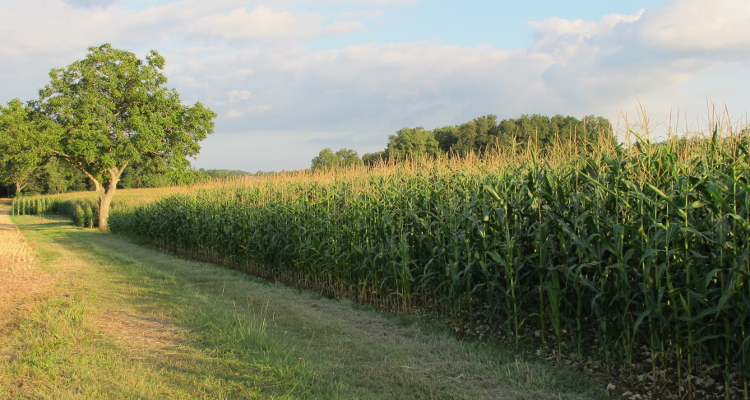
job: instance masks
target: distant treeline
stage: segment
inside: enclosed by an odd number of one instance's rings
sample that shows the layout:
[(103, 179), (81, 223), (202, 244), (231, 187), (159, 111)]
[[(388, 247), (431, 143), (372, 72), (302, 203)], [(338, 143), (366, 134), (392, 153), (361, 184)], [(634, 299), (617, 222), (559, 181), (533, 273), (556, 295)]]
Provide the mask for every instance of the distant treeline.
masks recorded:
[[(117, 186), (120, 189), (166, 187), (192, 183), (214, 179), (223, 179), (231, 177), (248, 176), (259, 176), (276, 173), (261, 171), (254, 173), (238, 170), (207, 169), (175, 171), (159, 169), (154, 166), (135, 164), (124, 170), (122, 177)], [(56, 158), (51, 156), (40, 168), (36, 169), (23, 190), (24, 195), (53, 194), (93, 190), (91, 182), (81, 171)], [(14, 185), (0, 185), (0, 197), (13, 196), (15, 192)]]
[[(24, 195), (53, 194), (81, 191), (89, 191), (94, 189), (92, 183), (81, 171), (55, 157), (51, 157), (33, 172), (23, 190)], [(165, 187), (193, 183), (197, 181), (210, 179), (198, 171), (188, 169), (177, 171), (166, 168), (159, 168), (155, 165), (148, 165), (140, 163), (134, 163), (124, 170), (116, 188), (142, 188)], [(12, 196), (16, 195), (14, 185), (0, 186), (0, 196)]]
[[(277, 174), (280, 172), (258, 171), (254, 173), (240, 170), (211, 169), (185, 170), (178, 173), (174, 171), (157, 169), (153, 166), (136, 164), (124, 171), (121, 179), (117, 184), (118, 189), (166, 187), (218, 179), (224, 179), (234, 177), (261, 176)], [(92, 184), (83, 173), (64, 162), (59, 161), (56, 157), (52, 157), (35, 171), (29, 182), (24, 188), (24, 195), (56, 194), (69, 192), (93, 190)], [(0, 185), (0, 197), (12, 196), (16, 193), (13, 185)]]
[[(498, 120), (496, 115), (481, 116), (463, 124), (438, 128), (431, 131), (422, 127), (404, 128), (390, 136), (385, 150), (365, 154), (360, 158), (355, 150), (343, 148), (335, 152), (329, 148), (324, 149), (312, 161), (311, 169), (324, 169), (352, 165), (372, 165), (379, 162), (397, 162), (404, 159), (439, 156), (464, 157), (470, 153), (482, 158), (488, 152), (498, 148), (515, 148), (520, 152), (533, 145), (542, 157), (554, 143), (579, 144), (594, 144), (601, 140), (616, 142), (609, 120), (596, 116), (588, 116), (580, 120), (574, 117), (558, 115), (551, 117), (536, 114), (524, 115), (516, 119)], [(157, 165), (133, 164), (124, 171), (117, 188), (141, 188), (162, 187), (186, 184), (213, 179), (224, 179), (232, 177), (260, 176), (277, 173), (261, 171), (255, 173), (239, 170), (211, 169), (190, 169), (172, 170)], [(52, 194), (93, 189), (87, 177), (77, 169), (51, 156), (33, 175), (24, 189), (25, 194)], [(0, 196), (9, 196), (14, 194), (13, 186), (0, 186)]]
[(591, 115), (580, 120), (571, 116), (556, 115), (551, 117), (536, 114), (530, 115), (525, 114), (516, 119), (506, 119), (499, 121), (496, 115), (481, 116), (463, 124), (438, 128), (431, 131), (421, 127), (400, 129), (395, 135), (390, 135), (387, 147), (382, 151), (364, 154), (360, 160), (355, 150), (341, 149), (336, 152), (329, 148), (323, 150), (312, 161), (311, 169), (327, 168), (357, 164), (371, 165), (383, 161), (393, 162), (410, 158), (433, 157), (444, 155), (452, 157), (464, 157), (471, 154), (481, 157), (498, 148), (515, 148), (519, 151), (523, 151), (529, 146), (534, 146), (543, 157), (547, 150), (557, 143), (578, 145), (595, 144), (603, 140), (614, 144), (616, 141), (610, 121), (603, 117)]
[(257, 176), (274, 175), (278, 172), (270, 171), (260, 171), (260, 170), (255, 173), (239, 170), (213, 169), (204, 169), (202, 168), (197, 171), (201, 179), (224, 179), (234, 177), (242, 177)]

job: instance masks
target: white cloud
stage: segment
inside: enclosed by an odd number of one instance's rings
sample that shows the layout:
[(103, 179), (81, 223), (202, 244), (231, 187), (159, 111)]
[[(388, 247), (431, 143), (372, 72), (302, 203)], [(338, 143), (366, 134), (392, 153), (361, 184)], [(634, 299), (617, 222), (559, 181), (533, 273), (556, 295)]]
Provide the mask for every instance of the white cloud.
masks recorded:
[(631, 23), (638, 20), (646, 10), (642, 9), (635, 15), (612, 14), (605, 16), (599, 21), (568, 20), (554, 17), (540, 22), (528, 22), (527, 26), (533, 31), (531, 35), (534, 41), (530, 47), (530, 51), (552, 54), (557, 62), (566, 63), (588, 53), (602, 51), (599, 39), (610, 36), (616, 26), (620, 23)]
[(101, 7), (105, 8), (110, 6), (121, 2), (121, 0), (64, 0), (66, 3), (76, 7), (89, 8), (97, 7)]
[(286, 11), (277, 12), (268, 7), (261, 6), (249, 12), (243, 7), (235, 9), (226, 15), (216, 14), (200, 18), (190, 34), (199, 36), (209, 35), (228, 40), (244, 40), (271, 37), (281, 37), (310, 38), (315, 36), (319, 30), (320, 22), (322, 18), (319, 14), (301, 12), (293, 13)]
[(345, 22), (337, 21), (323, 28), (323, 32), (327, 34), (334, 35), (346, 34), (357, 31), (363, 31), (367, 28), (365, 26), (362, 22), (356, 21), (347, 21)]
[(230, 117), (235, 118), (248, 114), (263, 113), (269, 111), (273, 109), (273, 107), (269, 105), (252, 105), (242, 110), (238, 110), (232, 109), (226, 114)]
[[(674, 0), (661, 7), (641, 11), (635, 15), (607, 15), (599, 21), (572, 21), (555, 18), (528, 24), (535, 40), (529, 51), (552, 55), (555, 62), (547, 68), (542, 77), (546, 85), (560, 97), (579, 104), (598, 104), (611, 109), (633, 104), (640, 98), (663, 98), (663, 93), (671, 93), (687, 83), (713, 74), (736, 69), (736, 63), (750, 62), (750, 24), (744, 23), (750, 19), (750, 3), (736, 0), (720, 0), (709, 2), (693, 0)], [(686, 99), (681, 95), (672, 102), (681, 102)], [(698, 97), (698, 101), (705, 102), (705, 94)]]
[[(183, 0), (137, 12), (119, 6), (86, 8), (73, 7), (61, 0), (46, 0), (41, 8), (36, 2), (0, 0), (0, 34), (4, 39), (0, 45), (0, 56), (27, 55), (34, 52), (65, 55), (72, 61), (85, 52), (86, 47), (107, 42), (126, 48), (153, 47), (174, 47), (185, 50), (210, 44), (216, 50), (226, 51), (239, 43), (266, 43), (269, 39), (288, 41), (311, 39), (321, 34), (323, 17), (319, 13), (296, 10), (291, 11), (277, 10), (263, 5), (250, 9), (238, 5), (248, 2), (239, 0), (229, 0), (208, 2), (199, 0)], [(343, 26), (353, 30), (353, 24)]]
[(647, 52), (651, 56), (658, 53), (666, 57), (703, 57), (709, 54), (724, 56), (745, 54), (750, 48), (750, 2), (743, 0), (716, 0), (708, 2), (699, 0), (672, 0), (664, 6), (640, 11), (635, 15), (610, 14), (597, 21), (568, 20), (557, 18), (552, 18), (539, 22), (528, 22), (534, 41), (531, 50), (558, 54), (564, 59), (579, 56), (578, 50), (594, 50), (603, 55), (619, 52)]
[[(530, 54), (523, 51), (502, 51), (490, 47), (464, 48), (419, 42), (383, 46), (365, 45), (321, 52), (313, 52), (298, 48), (272, 52), (239, 51), (231, 54), (211, 57), (199, 64), (180, 66), (180, 74), (191, 76), (205, 76), (206, 71), (211, 71), (213, 76), (205, 81), (207, 87), (228, 87), (237, 85), (236, 79), (229, 77), (232, 71), (246, 65), (252, 65), (255, 73), (242, 81), (242, 85), (252, 91), (254, 101), (272, 108), (274, 113), (262, 113), (270, 109), (225, 109), (236, 119), (221, 126), (223, 130), (236, 132), (250, 125), (255, 129), (272, 130), (353, 131), (366, 133), (385, 140), (388, 134), (404, 126), (449, 124), (488, 113), (520, 113), (545, 93), (544, 85), (538, 78), (552, 61), (550, 55)], [(536, 108), (540, 112), (551, 112), (553, 107), (543, 105)]]
[(644, 45), (671, 52), (682, 51), (735, 54), (750, 51), (750, 2), (744, 0), (684, 1), (673, 0), (665, 6), (649, 10), (636, 24), (636, 35)]
[(239, 90), (235, 90), (227, 93), (229, 97), (229, 102), (232, 103), (243, 100), (245, 100), (249, 99), (252, 95), (249, 91)]

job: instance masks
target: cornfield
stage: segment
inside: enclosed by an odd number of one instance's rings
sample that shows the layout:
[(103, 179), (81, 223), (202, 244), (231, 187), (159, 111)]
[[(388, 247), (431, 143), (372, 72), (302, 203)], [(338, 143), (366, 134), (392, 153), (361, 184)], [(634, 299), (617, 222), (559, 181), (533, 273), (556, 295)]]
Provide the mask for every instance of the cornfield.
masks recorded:
[(11, 213), (14, 215), (34, 215), (59, 214), (69, 216), (76, 226), (91, 228), (97, 226), (98, 205), (95, 201), (88, 199), (61, 200), (51, 196), (38, 196), (34, 197), (19, 197), (13, 201)]
[(543, 162), (531, 152), (520, 156), (501, 154), (494, 160), (442, 160), (263, 179), (210, 187), (111, 212), (110, 229), (115, 232), (139, 236), (169, 248), (318, 290), (329, 296), (349, 296), (359, 301), (389, 307), (431, 306), (449, 315), (486, 318), (516, 344), (531, 330), (553, 354), (574, 353), (580, 358), (594, 355), (603, 359), (610, 372), (652, 381), (654, 394), (663, 393), (676, 381), (678, 394), (698, 398), (698, 376), (719, 380), (727, 399), (746, 394), (750, 368), (750, 223), (750, 144), (746, 135), (720, 136), (718, 130), (707, 140), (672, 140), (658, 145), (642, 140), (630, 147), (546, 155)]

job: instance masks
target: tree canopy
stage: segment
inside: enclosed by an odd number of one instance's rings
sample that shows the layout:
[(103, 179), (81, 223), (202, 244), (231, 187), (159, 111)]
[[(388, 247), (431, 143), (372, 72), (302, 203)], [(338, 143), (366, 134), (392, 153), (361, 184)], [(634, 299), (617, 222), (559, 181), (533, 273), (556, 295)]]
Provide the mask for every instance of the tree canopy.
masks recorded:
[(143, 61), (130, 52), (113, 48), (109, 43), (96, 47), (90, 47), (86, 57), (62, 69), (53, 69), (50, 73), (50, 83), (40, 90), (40, 98), (35, 107), (61, 128), (53, 153), (76, 167), (91, 180), (100, 200), (99, 228), (106, 231), (109, 205), (125, 168), (132, 163), (147, 165), (154, 163), (176, 170), (185, 170), (189, 164), (187, 157), (196, 156), (200, 149), (198, 142), (213, 132), (215, 113), (198, 102), (192, 106), (182, 105), (178, 92), (164, 86), (168, 80), (162, 73), (166, 60), (153, 49)]
[(38, 168), (42, 166), (49, 157), (54, 139), (54, 133), (55, 126), (48, 121), (42, 119), (35, 115), (31, 108), (24, 104), (18, 99), (12, 99), (5, 108), (0, 104), (0, 182), (14, 185), (17, 196), (29, 184)]
[(331, 148), (324, 148), (316, 157), (312, 159), (311, 166), (311, 170), (327, 169), (361, 164), (362, 162), (359, 157), (357, 152), (351, 149), (343, 148), (334, 153)]
[(602, 117), (588, 116), (582, 120), (569, 116), (556, 115), (550, 118), (539, 114), (527, 115), (525, 114), (516, 119), (508, 119), (497, 121), (497, 116), (493, 115), (482, 116), (461, 125), (439, 128), (434, 131), (435, 137), (439, 141), (442, 152), (453, 152), (464, 156), (471, 152), (480, 155), (487, 151), (500, 147), (508, 147), (516, 145), (519, 149), (523, 149), (530, 145), (534, 146), (542, 152), (554, 145), (556, 142), (584, 144), (598, 143), (602, 140), (614, 143), (615, 139), (610, 121)]
[(512, 147), (520, 151), (532, 146), (542, 156), (553, 146), (559, 143), (573, 144), (584, 148), (591, 145), (616, 144), (616, 140), (609, 120), (595, 116), (586, 116), (582, 120), (569, 116), (556, 115), (550, 118), (539, 114), (527, 115), (525, 114), (516, 119), (507, 119), (499, 121), (496, 115), (485, 115), (459, 125), (442, 127), (429, 131), (421, 127), (400, 129), (395, 135), (390, 135), (386, 149), (380, 152), (364, 154), (362, 158), (365, 165), (372, 165), (382, 160), (399, 161), (408, 158), (434, 157), (441, 154), (456, 157), (465, 157), (471, 154), (481, 157), (495, 149)]
[(439, 143), (435, 138), (433, 132), (425, 130), (422, 126), (414, 128), (404, 128), (400, 130), (394, 135), (389, 135), (389, 142), (386, 149), (389, 158), (397, 160), (402, 160), (408, 158), (419, 158), (427, 156), (433, 157), (437, 155), (439, 151)]

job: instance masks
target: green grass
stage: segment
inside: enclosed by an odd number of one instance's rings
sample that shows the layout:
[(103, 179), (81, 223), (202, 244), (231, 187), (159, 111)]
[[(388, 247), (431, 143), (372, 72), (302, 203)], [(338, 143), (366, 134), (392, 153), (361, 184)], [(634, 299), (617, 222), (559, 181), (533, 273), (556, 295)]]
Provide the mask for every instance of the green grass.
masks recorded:
[(373, 399), (485, 398), (502, 399), (561, 399), (606, 398), (602, 385), (571, 371), (518, 357), (514, 353), (484, 344), (463, 342), (439, 330), (422, 328), (420, 322), (402, 323), (342, 301), (325, 300), (314, 294), (260, 281), (241, 273), (210, 264), (189, 261), (131, 243), (117, 236), (71, 226), (64, 220), (26, 216), (13, 218), (40, 257), (40, 270), (56, 283), (31, 301), (27, 310), (17, 311), (16, 323), (0, 328), (0, 398), (69, 399), (107, 398), (130, 399), (154, 398)]

